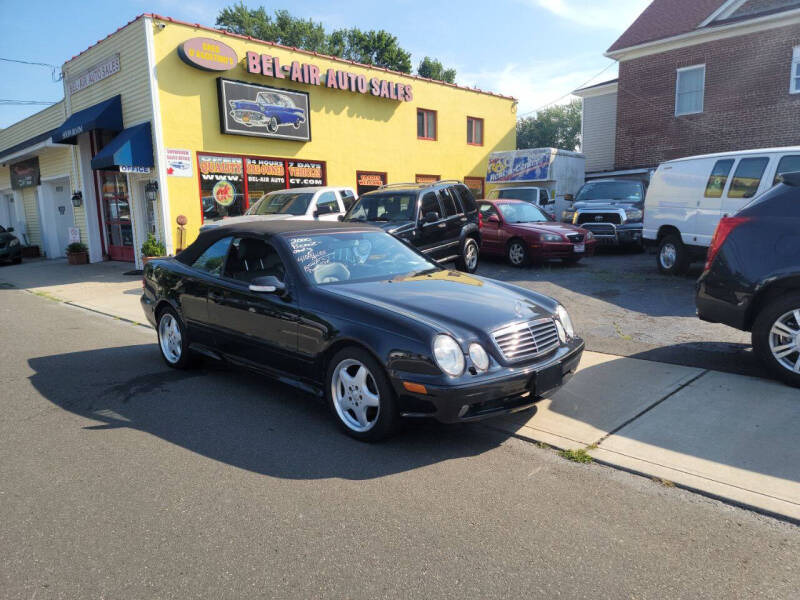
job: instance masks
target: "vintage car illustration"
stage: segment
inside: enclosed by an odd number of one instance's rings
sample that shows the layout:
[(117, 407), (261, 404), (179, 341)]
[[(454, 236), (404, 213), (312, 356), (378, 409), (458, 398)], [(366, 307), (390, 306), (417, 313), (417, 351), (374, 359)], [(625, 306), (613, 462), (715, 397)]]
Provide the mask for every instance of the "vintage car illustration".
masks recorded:
[(306, 119), (305, 110), (297, 107), (289, 97), (283, 94), (271, 92), (259, 92), (254, 100), (244, 99), (230, 100), (231, 116), (236, 122), (249, 127), (266, 127), (270, 133), (277, 133), (279, 126), (291, 125), (297, 130)]

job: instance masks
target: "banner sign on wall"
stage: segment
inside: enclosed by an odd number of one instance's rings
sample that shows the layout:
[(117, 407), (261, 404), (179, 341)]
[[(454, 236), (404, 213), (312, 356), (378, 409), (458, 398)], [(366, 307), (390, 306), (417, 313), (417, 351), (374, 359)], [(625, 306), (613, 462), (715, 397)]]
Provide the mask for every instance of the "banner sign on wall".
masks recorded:
[(549, 180), (549, 172), (552, 160), (553, 150), (549, 149), (531, 149), (492, 153), (489, 159), (486, 181), (490, 183), (512, 182), (544, 181)]
[(218, 92), (221, 128), (222, 133), (301, 141), (310, 141), (309, 101), (308, 93), (281, 89), (218, 78)]
[(29, 159), (12, 164), (10, 166), (11, 185), (12, 189), (20, 189), (28, 187), (35, 187), (40, 185), (40, 174), (38, 157)]
[(173, 149), (167, 148), (165, 151), (167, 166), (167, 175), (182, 177), (191, 177), (193, 173), (192, 162), (192, 155), (190, 150), (182, 149)]

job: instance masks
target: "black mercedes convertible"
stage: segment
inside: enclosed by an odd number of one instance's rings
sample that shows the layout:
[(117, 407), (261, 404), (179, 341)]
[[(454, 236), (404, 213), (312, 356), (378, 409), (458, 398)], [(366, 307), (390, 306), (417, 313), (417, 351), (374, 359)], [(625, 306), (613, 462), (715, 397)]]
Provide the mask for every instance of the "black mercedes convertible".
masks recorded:
[(432, 417), (444, 422), (471, 421), (522, 410), (563, 385), (577, 369), (584, 348), (565, 309), (554, 299), (505, 283), (442, 268), (415, 249), (375, 227), (362, 224), (297, 221), (269, 221), (226, 225), (201, 233), (196, 241), (175, 257), (150, 261), (145, 267), (142, 307), (157, 331), (160, 350), (168, 366), (186, 369), (199, 354), (244, 366), (326, 398), (335, 417), (346, 433), (361, 440), (377, 440), (391, 433), (402, 417)]

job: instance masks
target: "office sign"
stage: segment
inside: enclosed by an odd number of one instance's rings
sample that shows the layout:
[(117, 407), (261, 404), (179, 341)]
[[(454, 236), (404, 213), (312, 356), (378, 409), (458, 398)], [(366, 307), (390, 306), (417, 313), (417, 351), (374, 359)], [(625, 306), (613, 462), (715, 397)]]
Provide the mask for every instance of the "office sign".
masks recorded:
[(308, 93), (275, 88), (218, 78), (218, 92), (221, 129), (223, 133), (300, 141), (310, 141), (309, 100)]
[(12, 189), (21, 189), (29, 187), (37, 187), (40, 183), (40, 173), (38, 156), (33, 158), (18, 162), (10, 165), (10, 176)]

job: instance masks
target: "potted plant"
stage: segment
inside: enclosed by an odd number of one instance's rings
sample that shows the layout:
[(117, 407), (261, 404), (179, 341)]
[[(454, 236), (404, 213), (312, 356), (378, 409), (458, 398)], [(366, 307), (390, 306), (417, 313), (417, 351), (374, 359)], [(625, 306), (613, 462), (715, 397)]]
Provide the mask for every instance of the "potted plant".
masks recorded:
[(156, 239), (152, 233), (148, 233), (147, 237), (141, 248), (143, 266), (152, 259), (165, 256), (166, 252), (164, 244)]
[(73, 265), (86, 264), (88, 263), (88, 249), (86, 245), (80, 242), (74, 242), (67, 245), (66, 252), (69, 264)]

